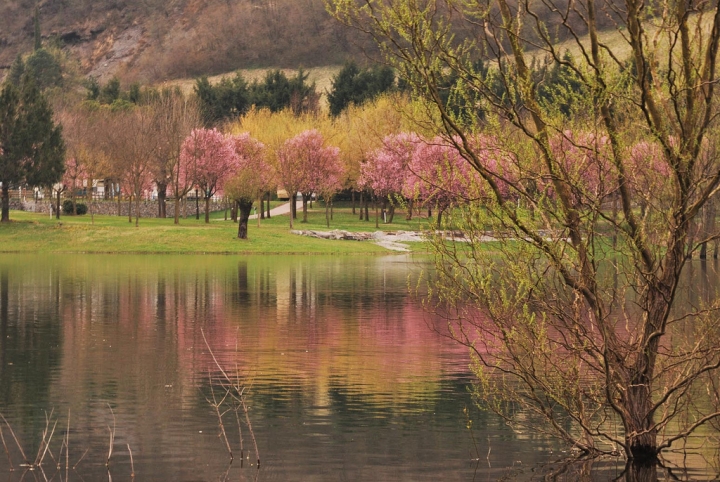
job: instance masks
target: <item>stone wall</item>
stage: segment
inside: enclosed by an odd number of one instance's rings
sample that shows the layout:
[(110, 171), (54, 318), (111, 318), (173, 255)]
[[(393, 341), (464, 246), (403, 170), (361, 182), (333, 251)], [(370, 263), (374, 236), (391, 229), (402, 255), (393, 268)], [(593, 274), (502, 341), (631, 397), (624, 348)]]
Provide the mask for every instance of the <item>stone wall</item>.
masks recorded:
[[(17, 199), (10, 199), (10, 209), (31, 212), (45, 213), (49, 214), (51, 209), (49, 200), (42, 200), (35, 202), (34, 200), (24, 201)], [(95, 214), (104, 215), (118, 215), (118, 205), (117, 201), (93, 201), (90, 206), (85, 199), (80, 199), (76, 202), (88, 204), (88, 208)], [(140, 206), (140, 218), (158, 218), (158, 201), (141, 201)], [(181, 201), (180, 212), (181, 218), (185, 208), (188, 217), (195, 216), (196, 213), (194, 200), (190, 200), (185, 207)], [(174, 217), (174, 200), (168, 200), (166, 203), (166, 213), (169, 218)], [(221, 203), (212, 202), (210, 206), (210, 212), (221, 211), (225, 209), (225, 205)], [(128, 216), (128, 201), (123, 201), (120, 205), (120, 216)], [(205, 205), (204, 201), (200, 200), (199, 205), (200, 216), (203, 217), (205, 212)], [(135, 204), (133, 201), (131, 211), (133, 216), (135, 216)], [(53, 203), (53, 211), (55, 203)]]

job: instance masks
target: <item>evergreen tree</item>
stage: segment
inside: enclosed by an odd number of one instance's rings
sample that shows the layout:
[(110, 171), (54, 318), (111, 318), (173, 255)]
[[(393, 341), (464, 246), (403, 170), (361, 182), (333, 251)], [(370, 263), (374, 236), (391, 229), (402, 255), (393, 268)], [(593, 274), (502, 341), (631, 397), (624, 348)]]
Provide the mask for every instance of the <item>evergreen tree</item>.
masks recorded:
[(197, 79), (194, 90), (199, 100), (204, 124), (209, 127), (224, 120), (239, 116), (246, 112), (251, 105), (249, 92), (247, 83), (239, 72), (232, 78), (224, 78), (217, 84), (213, 86), (205, 76)]
[(7, 81), (16, 86), (18, 86), (25, 72), (25, 63), (22, 58), (22, 57), (19, 53), (11, 65), (7, 80)]
[(538, 97), (546, 108), (555, 107), (564, 117), (570, 117), (572, 113), (572, 106), (585, 104), (577, 101), (588, 95), (587, 89), (571, 66), (576, 64), (571, 54), (566, 50), (561, 63), (555, 62), (550, 68), (546, 65), (538, 69), (533, 69), (538, 89)]
[(30, 54), (25, 62), (26, 71), (31, 74), (36, 84), (42, 89), (59, 86), (62, 84), (62, 70), (59, 62), (54, 55), (44, 48), (39, 48)]
[(86, 99), (92, 101), (98, 101), (100, 96), (100, 85), (98, 81), (95, 77), (89, 77), (86, 82), (85, 86), (87, 90)]
[(358, 105), (373, 99), (382, 93), (392, 90), (395, 85), (395, 72), (388, 66), (375, 66), (370, 69), (361, 69), (353, 62), (347, 62), (343, 68), (333, 79), (332, 90), (328, 95), (328, 99), (331, 116), (337, 116), (352, 103)]
[(42, 43), (40, 21), (40, 15), (39, 6), (35, 6), (33, 22), (34, 24), (34, 50), (37, 51), (42, 48)]
[(315, 93), (315, 84), (307, 84), (308, 75), (301, 68), (293, 78), (288, 78), (285, 73), (279, 70), (268, 71), (263, 82), (254, 82), (250, 87), (251, 103), (260, 108), (268, 108), (273, 112), (277, 112), (291, 106), (296, 114), (307, 109), (309, 102)]
[(0, 92), (0, 174), (2, 209), (2, 222), (9, 222), (9, 188), (26, 184), (33, 186), (50, 186), (61, 179), (64, 169), (65, 148), (60, 127), (54, 123), (52, 109), (31, 76), (25, 74), (19, 88), (9, 83), (5, 84)]
[(100, 94), (99, 99), (102, 104), (111, 104), (120, 98), (121, 90), (120, 80), (116, 77), (112, 77), (100, 90)]

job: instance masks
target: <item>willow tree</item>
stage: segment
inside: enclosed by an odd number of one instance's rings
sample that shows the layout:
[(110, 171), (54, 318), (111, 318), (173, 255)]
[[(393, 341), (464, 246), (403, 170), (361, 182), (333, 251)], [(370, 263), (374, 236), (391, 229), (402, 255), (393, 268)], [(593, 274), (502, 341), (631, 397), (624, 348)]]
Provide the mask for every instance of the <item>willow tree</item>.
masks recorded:
[[(703, 209), (718, 194), (720, 168), (712, 148), (716, 138), (716, 65), (720, 25), (718, 3), (693, 0), (542, 1), (520, 0), (334, 0), (327, 6), (337, 18), (374, 36), (387, 58), (432, 113), (435, 129), (451, 142), (482, 180), (481, 189), (466, 189), (470, 202), (445, 219), (464, 230), (470, 244), (464, 248), (442, 243), (436, 245), (438, 276), (433, 285), (437, 307), (452, 316), (451, 334), (473, 350), (480, 402), (504, 415), (510, 423), (538, 428), (538, 416), (546, 422), (542, 427), (588, 454), (623, 452), (635, 467), (650, 467), (664, 449), (690, 443), (698, 428), (718, 422), (720, 338), (715, 320), (720, 301), (716, 296), (699, 303), (678, 303), (678, 292), (690, 257), (703, 241), (716, 239), (719, 233), (696, 229)], [(633, 147), (641, 141), (653, 145), (656, 156), (644, 166), (632, 158)], [(500, 242), (495, 257), (479, 247), (488, 228)], [(563, 66), (552, 86), (540, 67)], [(535, 416), (516, 417), (505, 409), (516, 407), (520, 403)], [(475, 142), (479, 133), (494, 139), (492, 143)]]

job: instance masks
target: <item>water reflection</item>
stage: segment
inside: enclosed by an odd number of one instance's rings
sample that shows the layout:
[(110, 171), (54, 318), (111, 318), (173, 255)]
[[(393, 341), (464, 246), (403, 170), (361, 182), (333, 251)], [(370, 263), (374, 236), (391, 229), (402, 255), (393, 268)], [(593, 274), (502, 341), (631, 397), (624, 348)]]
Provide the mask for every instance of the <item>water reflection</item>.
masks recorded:
[[(219, 361), (247, 381), (250, 412), (263, 461), (259, 480), (465, 480), (530, 479), (537, 475), (537, 465), (560, 458), (564, 453), (536, 434), (513, 434), (496, 417), (474, 410), (467, 392), (468, 362), (466, 350), (433, 332), (419, 302), (408, 294), (408, 277), (416, 277), (423, 264), (410, 258), (170, 256), (1, 256), (0, 261), (0, 410), (9, 420), (27, 453), (37, 453), (45, 423), (44, 410), (54, 409), (61, 428), (70, 420), (69, 456), (72, 465), (89, 449), (71, 480), (96, 480), (107, 476), (108, 426), (113, 424), (112, 406), (117, 429), (110, 469), (113, 478), (128, 478), (131, 470), (127, 445), (131, 446), (138, 480), (222, 480), (228, 467), (228, 456), (218, 435), (217, 420), (206, 399), (209, 375), (217, 370), (203, 339), (203, 332)], [(234, 463), (227, 474), (233, 480), (254, 480), (253, 466)], [(56, 457), (65, 431), (59, 428), (51, 446)], [(467, 430), (463, 408), (470, 407), (474, 440)], [(0, 480), (8, 474), (7, 458), (0, 458)], [(604, 475), (622, 472), (615, 461)], [(228, 430), (232, 444), (239, 445), (237, 431)], [(9, 480), (21, 480), (22, 473), (14, 472)], [(11, 457), (18, 458), (17, 449), (10, 445)]]

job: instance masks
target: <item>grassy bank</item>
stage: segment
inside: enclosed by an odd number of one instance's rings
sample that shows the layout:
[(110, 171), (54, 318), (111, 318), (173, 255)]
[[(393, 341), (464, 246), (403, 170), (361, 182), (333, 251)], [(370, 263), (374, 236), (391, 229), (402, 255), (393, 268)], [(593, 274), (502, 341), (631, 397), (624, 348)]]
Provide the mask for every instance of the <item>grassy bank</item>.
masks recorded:
[[(274, 216), (268, 220), (262, 220), (259, 228), (256, 221), (250, 220), (248, 240), (237, 240), (237, 224), (224, 220), (224, 213), (213, 213), (211, 224), (205, 224), (202, 218), (198, 221), (194, 217), (181, 220), (180, 225), (173, 225), (173, 219), (140, 219), (140, 226), (136, 228), (126, 217), (108, 216), (95, 216), (93, 224), (89, 215), (75, 217), (63, 215), (62, 220), (50, 219), (48, 215), (11, 211), (11, 224), (0, 226), (0, 252), (9, 253), (141, 253), (290, 254), (383, 254), (389, 251), (371, 242), (324, 240), (290, 234), (288, 216)], [(360, 220), (347, 207), (336, 209), (329, 229), (341, 229), (351, 231), (376, 231), (374, 217), (369, 222)], [(326, 230), (324, 206), (315, 204), (315, 209), (310, 211), (308, 223), (301, 223), (302, 213), (298, 212), (295, 229)], [(427, 222), (426, 218), (406, 222), (403, 214), (396, 216), (393, 224), (379, 226), (387, 231), (421, 229)], [(421, 253), (425, 248), (424, 244), (414, 243), (410, 248)]]

